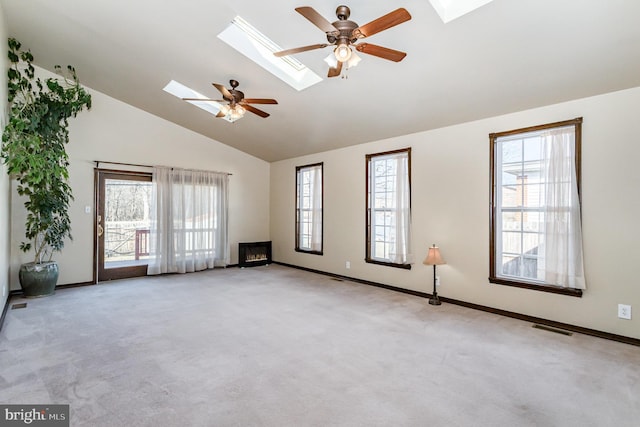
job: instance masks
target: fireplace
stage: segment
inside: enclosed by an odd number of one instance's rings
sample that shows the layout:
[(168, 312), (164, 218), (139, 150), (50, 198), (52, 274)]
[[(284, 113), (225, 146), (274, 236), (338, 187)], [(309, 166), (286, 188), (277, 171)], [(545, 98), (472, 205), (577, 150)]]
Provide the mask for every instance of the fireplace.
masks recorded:
[(238, 267), (249, 267), (253, 266), (266, 265), (272, 263), (272, 252), (271, 241), (265, 241), (263, 242), (259, 242), (239, 243), (239, 250), (238, 254), (239, 260)]

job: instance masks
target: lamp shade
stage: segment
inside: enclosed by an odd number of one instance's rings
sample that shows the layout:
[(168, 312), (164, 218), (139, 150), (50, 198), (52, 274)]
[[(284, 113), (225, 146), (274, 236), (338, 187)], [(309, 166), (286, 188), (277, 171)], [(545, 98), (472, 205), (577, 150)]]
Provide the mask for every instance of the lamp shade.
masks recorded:
[(332, 53), (328, 55), (324, 60), (331, 68), (337, 68), (338, 61), (333, 53)]
[(431, 248), (430, 246), (427, 256), (423, 262), (423, 264), (428, 265), (441, 265), (446, 264), (440, 253), (439, 248), (434, 244)]
[(347, 62), (347, 64), (349, 68), (357, 66), (357, 65), (361, 60), (361, 58), (354, 52), (353, 51), (350, 58)]
[(337, 60), (341, 62), (344, 62), (349, 60), (352, 54), (352, 51), (350, 47), (345, 43), (341, 43), (334, 49), (334, 54)]

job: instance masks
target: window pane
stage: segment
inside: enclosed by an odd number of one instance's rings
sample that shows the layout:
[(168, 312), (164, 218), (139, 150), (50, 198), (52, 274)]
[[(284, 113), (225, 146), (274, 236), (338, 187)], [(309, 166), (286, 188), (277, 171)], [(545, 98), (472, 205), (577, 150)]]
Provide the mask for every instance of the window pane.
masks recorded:
[(523, 227), (524, 231), (539, 232), (543, 231), (544, 212), (526, 212), (523, 214)]
[(530, 279), (537, 280), (538, 278), (538, 270), (537, 266), (538, 262), (536, 258), (523, 257), (522, 261), (522, 273), (523, 277)]
[(526, 176), (524, 183), (529, 184), (534, 184), (543, 182), (542, 175), (542, 166), (540, 162), (532, 162), (526, 163), (523, 167), (524, 169), (523, 176)]
[(522, 185), (522, 206), (527, 207), (535, 207), (535, 208), (543, 206), (543, 201), (544, 191), (541, 185), (536, 184), (532, 185)]
[(385, 180), (385, 190), (391, 192), (395, 191), (395, 175), (391, 175), (393, 176), (387, 176)]
[(540, 136), (534, 136), (526, 139), (524, 143), (524, 161), (538, 161), (543, 158), (542, 151), (542, 145)]
[(141, 260), (149, 258), (148, 250), (139, 251), (140, 246), (148, 247), (150, 223), (150, 205), (152, 190), (152, 182), (132, 180), (126, 179), (105, 179), (104, 238), (104, 268), (107, 269), (139, 264)]
[(540, 235), (536, 233), (523, 233), (523, 253), (529, 255), (538, 255), (538, 248), (540, 239)]
[(519, 262), (519, 257), (507, 255), (502, 255), (502, 261), (501, 268), (498, 270), (501, 271), (502, 275), (517, 276), (519, 275), (519, 269), (520, 271)]
[(386, 226), (395, 226), (395, 212), (389, 211), (385, 211), (384, 214), (384, 222)]
[(511, 232), (502, 232), (502, 242), (503, 252), (513, 254), (521, 254), (521, 233)]
[(512, 186), (516, 184), (517, 182), (517, 177), (519, 173), (512, 170), (506, 170), (506, 169), (502, 171), (502, 185), (507, 185)]
[(395, 192), (391, 192), (391, 191), (386, 194), (386, 207), (391, 208), (395, 208), (396, 206), (396, 196)]
[(506, 141), (501, 144), (502, 148), (502, 163), (505, 164), (522, 161), (522, 140), (513, 140), (511, 141)]
[(374, 236), (376, 241), (378, 241), (382, 242), (386, 241), (389, 234), (389, 232), (388, 228), (383, 225), (381, 225), (375, 227), (375, 231)]
[(375, 258), (381, 259), (385, 258), (384, 253), (385, 246), (384, 242), (380, 242), (376, 241), (374, 247), (374, 253), (371, 255)]
[(522, 223), (521, 218), (522, 214), (519, 212), (502, 212), (502, 229), (506, 231), (521, 231)]
[(501, 207), (505, 208), (508, 207), (514, 207), (521, 206), (522, 200), (522, 186), (518, 185), (512, 186), (502, 186), (502, 202)]

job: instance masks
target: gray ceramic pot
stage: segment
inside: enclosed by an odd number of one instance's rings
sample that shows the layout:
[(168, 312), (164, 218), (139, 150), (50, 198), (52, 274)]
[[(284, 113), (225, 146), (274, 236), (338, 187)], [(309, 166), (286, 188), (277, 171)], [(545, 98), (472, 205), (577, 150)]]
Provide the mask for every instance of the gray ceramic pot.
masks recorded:
[(21, 265), (19, 272), (19, 280), (25, 297), (40, 297), (52, 295), (54, 293), (58, 278), (59, 272), (57, 263), (53, 261), (41, 263), (26, 263)]

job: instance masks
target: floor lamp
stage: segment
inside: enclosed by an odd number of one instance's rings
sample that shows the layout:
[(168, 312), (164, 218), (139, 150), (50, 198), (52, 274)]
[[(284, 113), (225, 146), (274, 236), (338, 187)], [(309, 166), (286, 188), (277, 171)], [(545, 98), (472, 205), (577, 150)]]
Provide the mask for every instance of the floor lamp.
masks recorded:
[(442, 305), (438, 297), (436, 289), (436, 266), (446, 264), (440, 253), (439, 248), (434, 244), (429, 250), (427, 256), (423, 262), (423, 264), (428, 265), (433, 265), (433, 291), (432, 296), (429, 300), (429, 304), (434, 305)]

